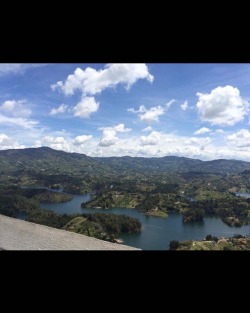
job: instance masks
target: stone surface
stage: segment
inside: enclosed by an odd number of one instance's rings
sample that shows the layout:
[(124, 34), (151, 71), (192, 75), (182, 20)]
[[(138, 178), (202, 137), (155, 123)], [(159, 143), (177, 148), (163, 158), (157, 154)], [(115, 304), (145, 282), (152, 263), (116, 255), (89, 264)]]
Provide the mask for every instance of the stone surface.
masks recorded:
[(82, 235), (37, 224), (1, 215), (0, 216), (0, 250), (141, 250), (125, 245), (112, 243), (94, 238)]

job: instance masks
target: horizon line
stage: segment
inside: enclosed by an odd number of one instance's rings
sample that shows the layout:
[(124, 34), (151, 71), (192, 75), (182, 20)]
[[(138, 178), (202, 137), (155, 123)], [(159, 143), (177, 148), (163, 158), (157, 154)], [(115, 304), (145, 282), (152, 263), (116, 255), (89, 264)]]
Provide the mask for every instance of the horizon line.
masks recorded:
[(92, 156), (82, 153), (77, 152), (73, 152), (62, 150), (55, 149), (48, 146), (43, 146), (39, 147), (30, 147), (20, 148), (4, 149), (0, 150), (0, 155), (2, 151), (18, 151), (32, 149), (44, 149), (44, 148), (55, 151), (62, 152), (70, 154), (76, 154), (86, 156), (92, 158), (121, 158), (125, 157), (134, 158), (155, 159), (155, 158), (159, 159), (167, 157), (184, 158), (193, 160), (197, 160), (203, 162), (208, 162), (221, 160), (232, 161), (238, 161), (243, 162), (250, 163), (250, 161), (245, 160), (241, 159), (224, 158), (214, 159), (210, 159), (204, 160), (206, 159), (193, 158), (185, 156), (172, 155), (158, 156), (132, 156), (128, 155), (116, 156), (117, 155), (109, 156)]

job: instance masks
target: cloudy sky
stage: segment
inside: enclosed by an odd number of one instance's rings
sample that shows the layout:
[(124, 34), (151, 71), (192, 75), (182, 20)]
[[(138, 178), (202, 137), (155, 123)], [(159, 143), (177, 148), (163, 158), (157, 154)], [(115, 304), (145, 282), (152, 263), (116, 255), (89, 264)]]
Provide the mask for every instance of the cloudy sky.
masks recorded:
[(183, 156), (205, 160), (222, 158), (250, 160), (250, 134), (249, 130), (250, 94), (250, 64), (142, 64), (0, 64), (0, 150), (6, 149), (48, 146), (55, 149), (86, 154), (90, 156), (129, 156), (158, 157), (169, 155)]

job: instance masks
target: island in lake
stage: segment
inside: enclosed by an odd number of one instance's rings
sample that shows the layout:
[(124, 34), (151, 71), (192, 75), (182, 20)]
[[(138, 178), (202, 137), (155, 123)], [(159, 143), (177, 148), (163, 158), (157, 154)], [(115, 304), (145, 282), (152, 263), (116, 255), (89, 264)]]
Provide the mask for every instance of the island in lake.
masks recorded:
[[(227, 225), (231, 227), (241, 227), (250, 223), (250, 200), (247, 196), (250, 191), (250, 162), (231, 160), (222, 160), (204, 161), (182, 157), (168, 156), (160, 158), (114, 157), (107, 158), (91, 157), (81, 154), (63, 152), (43, 147), (0, 151), (0, 213), (17, 218), (19, 214), (26, 214), (26, 220), (107, 240), (114, 241), (119, 239), (120, 234), (127, 233), (137, 233), (141, 231), (141, 224), (138, 219), (122, 215), (116, 216), (108, 211), (113, 208), (124, 208), (136, 210), (146, 215), (167, 219), (169, 215), (173, 213), (180, 214), (184, 224), (202, 223), (206, 217), (217, 216)], [(91, 195), (91, 199), (87, 202), (82, 204), (83, 214), (58, 214), (43, 208), (43, 203), (61, 203), (71, 201), (72, 194), (83, 195), (87, 193)], [(95, 208), (97, 213), (84, 213), (84, 209)], [(105, 209), (107, 213), (98, 213), (98, 209)]]

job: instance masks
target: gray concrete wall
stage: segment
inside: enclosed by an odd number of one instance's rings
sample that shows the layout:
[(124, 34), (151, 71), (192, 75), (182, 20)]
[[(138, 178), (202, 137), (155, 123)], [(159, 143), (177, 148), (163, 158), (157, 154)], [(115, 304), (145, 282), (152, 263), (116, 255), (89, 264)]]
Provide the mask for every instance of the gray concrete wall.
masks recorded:
[(0, 250), (141, 250), (125, 245), (112, 243), (105, 241), (82, 235), (37, 224), (21, 220), (0, 215)]

